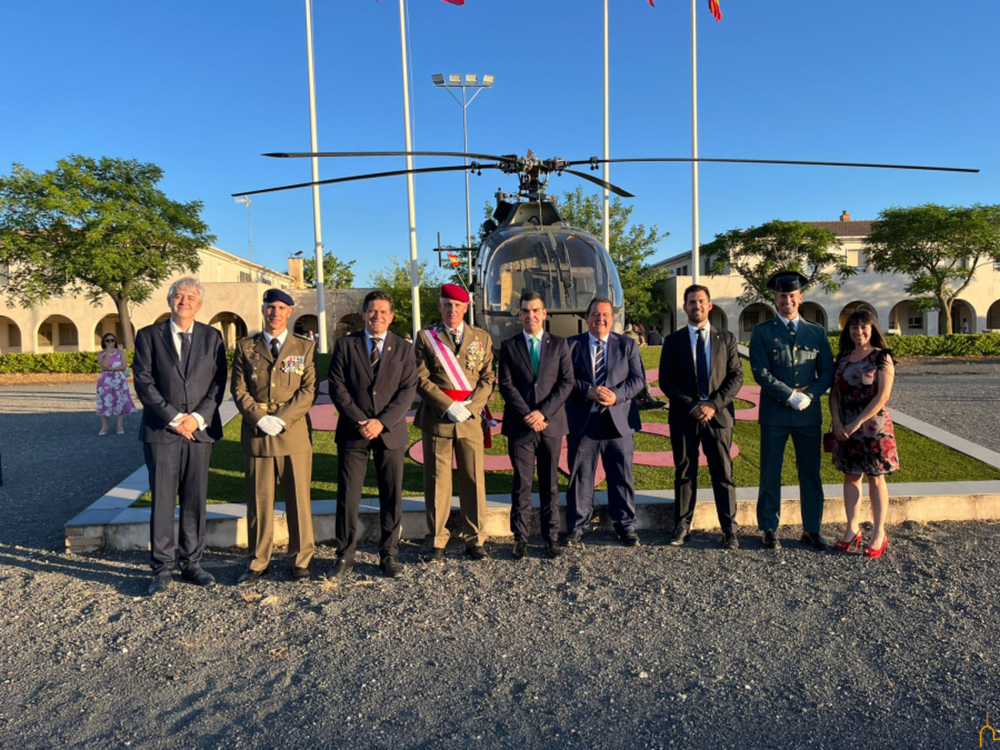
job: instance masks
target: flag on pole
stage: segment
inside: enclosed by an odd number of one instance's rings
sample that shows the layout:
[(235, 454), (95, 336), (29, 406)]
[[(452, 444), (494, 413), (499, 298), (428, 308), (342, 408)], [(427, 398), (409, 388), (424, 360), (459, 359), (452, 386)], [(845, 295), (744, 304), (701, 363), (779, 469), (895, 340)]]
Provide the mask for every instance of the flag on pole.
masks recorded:
[(721, 21), (723, 15), (721, 10), (720, 5), (718, 0), (708, 0), (709, 9), (711, 13), (717, 22)]
[(455, 269), (459, 268), (460, 260), (457, 255), (448, 252), (447, 257), (451, 264)]
[(442, 1), (447, 2), (454, 5), (460, 6), (464, 5), (465, 1), (466, 0), (444, 0)]
[(649, 4), (653, 7), (655, 7), (653, 0), (648, 0)]

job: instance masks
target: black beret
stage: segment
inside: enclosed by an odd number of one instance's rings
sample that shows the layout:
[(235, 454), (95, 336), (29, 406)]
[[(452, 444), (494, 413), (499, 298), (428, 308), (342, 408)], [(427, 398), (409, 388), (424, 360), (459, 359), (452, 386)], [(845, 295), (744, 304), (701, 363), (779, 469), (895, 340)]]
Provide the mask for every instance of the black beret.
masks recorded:
[(263, 302), (265, 305), (273, 302), (280, 302), (290, 306), (294, 306), (294, 300), (289, 294), (277, 288), (273, 288), (266, 291), (263, 297)]
[(771, 290), (781, 293), (786, 293), (804, 289), (809, 286), (809, 281), (807, 277), (796, 271), (779, 271), (771, 276), (767, 282), (767, 287)]

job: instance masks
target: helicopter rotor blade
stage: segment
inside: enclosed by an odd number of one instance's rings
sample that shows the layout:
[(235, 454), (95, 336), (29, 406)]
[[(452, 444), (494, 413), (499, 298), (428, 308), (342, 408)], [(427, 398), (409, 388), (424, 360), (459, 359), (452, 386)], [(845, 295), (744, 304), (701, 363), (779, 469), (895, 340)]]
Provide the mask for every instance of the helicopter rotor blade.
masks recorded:
[(558, 171), (574, 175), (604, 188), (606, 188), (613, 193), (622, 197), (629, 198), (635, 197), (634, 195), (619, 187), (587, 173), (571, 169), (558, 170)]
[(668, 158), (647, 158), (599, 159), (595, 157), (585, 161), (566, 162), (570, 165), (589, 165), (594, 166), (605, 163), (675, 162), (684, 163), (696, 162), (703, 163), (726, 163), (819, 166), (863, 168), (892, 169), (934, 171), (969, 173), (979, 173), (980, 169), (953, 167), (941, 167), (937, 166), (842, 162), (795, 160), (752, 159), (684, 157)]
[(457, 152), (418, 151), (379, 151), (377, 152), (276, 152), (261, 154), (266, 157), (277, 158), (353, 157), (404, 156), (431, 156), (454, 157), (465, 157), (473, 159), (482, 159), (501, 162), (516, 161), (517, 156), (501, 156), (485, 154)]
[(233, 193), (233, 197), (254, 195), (308, 187), (385, 177), (400, 176), (410, 174), (420, 174), (467, 170), (476, 171), (487, 169), (498, 168), (497, 164), (481, 164), (474, 162), (467, 165), (461, 165), (438, 167), (417, 168), (410, 170), (399, 170), (350, 176), (296, 184), (257, 190)]

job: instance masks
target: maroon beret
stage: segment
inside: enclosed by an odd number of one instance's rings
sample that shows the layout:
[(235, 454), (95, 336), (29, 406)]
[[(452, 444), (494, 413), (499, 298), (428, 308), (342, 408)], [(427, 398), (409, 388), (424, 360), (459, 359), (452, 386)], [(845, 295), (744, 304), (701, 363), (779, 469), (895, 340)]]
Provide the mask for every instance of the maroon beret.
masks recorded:
[(441, 287), (440, 297), (443, 299), (451, 299), (468, 304), (470, 300), (469, 294), (459, 285), (448, 283)]

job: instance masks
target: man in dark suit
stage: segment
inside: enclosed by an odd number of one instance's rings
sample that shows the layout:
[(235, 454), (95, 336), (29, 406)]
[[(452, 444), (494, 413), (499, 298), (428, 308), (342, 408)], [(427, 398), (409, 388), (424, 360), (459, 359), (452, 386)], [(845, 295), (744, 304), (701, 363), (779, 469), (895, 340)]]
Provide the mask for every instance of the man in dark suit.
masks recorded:
[(179, 497), (180, 517), (178, 552), (183, 579), (202, 586), (213, 585), (216, 579), (200, 566), (205, 541), (207, 482), (213, 442), (224, 435), (218, 409), (224, 395), (227, 372), (225, 348), (220, 333), (212, 327), (196, 322), (195, 317), (203, 304), (204, 288), (195, 278), (185, 277), (172, 283), (167, 298), (172, 315), (168, 321), (143, 328), (137, 334), (134, 361), (134, 380), (137, 394), (144, 407), (140, 438), (143, 443), (152, 496), (150, 535), (153, 576), (149, 589), (151, 595), (167, 591), (175, 564), (174, 507)]
[(567, 534), (562, 543), (566, 546), (579, 546), (593, 514), (594, 482), (598, 457), (602, 462), (607, 476), (609, 513), (619, 540), (628, 547), (639, 544), (636, 526), (633, 471), (634, 432), (642, 428), (635, 397), (641, 393), (646, 382), (637, 344), (625, 336), (613, 333), (614, 312), (610, 299), (596, 296), (589, 305), (586, 316), (589, 332), (568, 339), (574, 374), (574, 388), (566, 407), (569, 428), (568, 449), (570, 476), (567, 498)]
[(384, 292), (375, 289), (365, 297), (362, 316), (366, 325), (363, 331), (338, 339), (329, 366), (329, 393), (339, 415), (336, 433), (338, 457), (338, 479), (336, 521), (338, 560), (331, 574), (334, 579), (342, 579), (353, 570), (358, 533), (359, 508), (369, 455), (373, 455), (379, 490), (381, 536), (379, 544), (380, 568), (385, 576), (394, 578), (403, 575), (403, 567), (397, 558), (402, 516), (402, 486), (405, 450), (408, 440), (406, 417), (416, 394), (417, 375), (413, 345), (387, 330), (394, 318), (392, 298)]
[(744, 380), (735, 337), (731, 332), (711, 328), (709, 314), (713, 306), (708, 288), (692, 284), (684, 292), (684, 308), (689, 324), (668, 336), (664, 342), (659, 367), (659, 386), (670, 399), (669, 422), (675, 467), (674, 531), (670, 544), (679, 547), (689, 540), (698, 484), (699, 446), (704, 453), (708, 462), (720, 526), (723, 534), (722, 546), (727, 549), (738, 549), (736, 514), (736, 494), (732, 474), (731, 446), (734, 421), (733, 401)]
[(524, 330), (502, 343), (498, 378), (500, 391), (505, 403), (501, 433), (508, 438), (508, 450), (514, 472), (512, 492), (511, 530), (515, 538), (513, 557), (522, 560), (527, 553), (528, 527), (531, 509), (532, 483), (537, 457), (541, 511), (541, 530), (549, 558), (558, 557), (562, 551), (558, 544), (559, 522), (558, 461), (563, 437), (569, 431), (564, 405), (573, 388), (572, 366), (566, 341), (543, 330), (546, 313), (543, 296), (536, 292), (528, 292), (521, 297), (519, 317)]
[(833, 382), (834, 364), (827, 332), (823, 327), (804, 320), (799, 314), (803, 290), (808, 284), (808, 279), (799, 272), (783, 271), (772, 275), (767, 286), (774, 291), (778, 317), (754, 327), (749, 349), (752, 372), (761, 389), (759, 416), (761, 431), (760, 485), (757, 506), (757, 517), (765, 548), (779, 549), (781, 545), (777, 537), (781, 499), (781, 479), (785, 446), (790, 435), (795, 448), (801, 497), (800, 501), (803, 529), (802, 541), (819, 550), (826, 550), (830, 545), (820, 534), (824, 498), (820, 470), (822, 434), (822, 410), (820, 399)]

